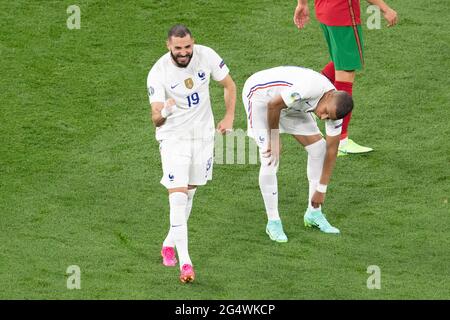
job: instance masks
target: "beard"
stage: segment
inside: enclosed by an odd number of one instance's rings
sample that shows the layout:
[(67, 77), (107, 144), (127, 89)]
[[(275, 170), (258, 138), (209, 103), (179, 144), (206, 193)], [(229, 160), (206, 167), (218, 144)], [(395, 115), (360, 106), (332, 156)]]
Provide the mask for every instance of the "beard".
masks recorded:
[[(175, 56), (172, 52), (171, 50), (170, 52), (171, 56), (176, 65), (181, 68), (186, 68), (190, 62), (192, 58), (193, 53), (189, 54), (184, 55), (186, 56), (179, 55)], [(186, 62), (183, 63), (178, 60), (180, 58), (187, 58)]]

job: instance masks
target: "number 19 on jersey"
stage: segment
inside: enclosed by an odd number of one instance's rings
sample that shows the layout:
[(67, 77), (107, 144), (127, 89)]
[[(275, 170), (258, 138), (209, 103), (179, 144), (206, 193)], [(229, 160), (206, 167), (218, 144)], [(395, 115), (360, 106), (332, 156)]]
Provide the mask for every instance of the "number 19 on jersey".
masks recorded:
[(194, 106), (199, 104), (200, 100), (200, 98), (197, 92), (196, 92), (187, 97), (188, 103), (188, 107), (190, 108)]

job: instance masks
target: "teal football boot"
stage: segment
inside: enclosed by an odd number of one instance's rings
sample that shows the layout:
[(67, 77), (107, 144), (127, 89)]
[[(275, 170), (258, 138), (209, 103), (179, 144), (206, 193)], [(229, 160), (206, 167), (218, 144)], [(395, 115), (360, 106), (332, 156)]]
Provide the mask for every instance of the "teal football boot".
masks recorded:
[(281, 220), (269, 220), (266, 227), (266, 232), (269, 236), (271, 240), (278, 242), (286, 242), (289, 240), (288, 239), (285, 233), (284, 233), (282, 225)]
[(325, 233), (338, 234), (340, 233), (339, 229), (336, 228), (331, 225), (327, 220), (325, 216), (321, 211), (322, 210), (310, 210), (308, 209), (305, 214), (304, 217), (304, 223), (306, 227), (316, 227), (320, 229), (321, 231)]

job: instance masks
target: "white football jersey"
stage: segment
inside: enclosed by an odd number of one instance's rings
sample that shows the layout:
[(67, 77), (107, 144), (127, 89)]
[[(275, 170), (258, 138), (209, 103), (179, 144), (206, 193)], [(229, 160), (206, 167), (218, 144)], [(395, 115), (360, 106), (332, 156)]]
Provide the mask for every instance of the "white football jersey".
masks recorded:
[(170, 52), (161, 57), (154, 65), (149, 72), (147, 80), (147, 86), (150, 103), (159, 102), (164, 102), (170, 98), (175, 100), (177, 107), (174, 113), (167, 118), (164, 124), (156, 129), (156, 139), (160, 140), (174, 137), (179, 138), (204, 138), (213, 136), (215, 128), (210, 99), (209, 86), (211, 75), (214, 81), (222, 81), (230, 71), (221, 57), (212, 49), (205, 46), (194, 44), (192, 57), (190, 62), (186, 68), (180, 68), (173, 63)]
[[(280, 94), (287, 107), (282, 112), (290, 116), (300, 113), (312, 112), (317, 106), (319, 101), (325, 93), (331, 90), (335, 90), (334, 85), (323, 75), (313, 70), (301, 67), (291, 66), (282, 66), (261, 71), (256, 73), (249, 78), (244, 89), (244, 95), (249, 99), (256, 95), (259, 97), (266, 97), (268, 100), (279, 94)], [(326, 135), (334, 136), (341, 133), (342, 119), (338, 120), (325, 120)]]

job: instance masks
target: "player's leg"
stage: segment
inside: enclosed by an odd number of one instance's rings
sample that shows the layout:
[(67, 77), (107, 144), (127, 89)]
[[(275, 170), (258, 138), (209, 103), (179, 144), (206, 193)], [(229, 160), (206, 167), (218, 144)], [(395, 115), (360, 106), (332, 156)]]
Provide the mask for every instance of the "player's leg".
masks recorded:
[(177, 250), (180, 261), (180, 268), (183, 264), (187, 263), (191, 264), (191, 262), (188, 251), (187, 225), (186, 216), (186, 209), (188, 201), (188, 191), (187, 186), (183, 188), (179, 188), (169, 189), (170, 217), (170, 228), (168, 236), (175, 246)]
[(185, 243), (183, 242), (183, 251), (180, 250), (178, 242), (177, 245), (177, 249), (180, 262), (180, 267), (181, 271), (180, 276), (180, 280), (185, 283), (194, 281), (195, 277), (194, 267), (188, 253), (188, 233), (187, 224), (192, 208), (194, 195), (198, 186), (206, 184), (208, 180), (212, 180), (213, 151), (214, 153), (214, 140), (212, 136), (211, 138), (190, 140), (190, 160), (188, 168), (188, 186), (186, 190), (187, 195), (186, 200), (186, 205), (184, 209), (184, 218), (186, 231), (185, 234)]
[[(352, 89), (355, 77), (355, 70), (361, 70), (364, 63), (363, 56), (363, 42), (361, 26), (328, 26), (321, 24), (324, 35), (328, 45), (330, 55), (333, 62), (328, 64), (321, 72), (331, 80), (334, 84), (337, 90), (342, 90), (352, 95)], [(359, 145), (352, 140), (348, 138), (348, 128), (352, 114), (351, 112), (344, 117), (341, 135), (341, 140), (339, 148), (339, 155), (343, 155), (351, 153), (363, 153), (372, 151), (373, 149)], [(332, 73), (333, 67), (335, 70), (335, 75), (333, 80)]]
[(192, 210), (193, 204), (193, 199), (197, 189), (197, 186), (195, 185), (189, 185), (188, 188), (187, 192), (188, 196), (188, 201), (186, 209), (186, 221), (188, 221)]
[(311, 206), (310, 201), (313, 194), (319, 182), (322, 172), (323, 163), (325, 155), (325, 140), (323, 139), (315, 119), (309, 114), (299, 114), (301, 113), (293, 115), (282, 115), (280, 119), (280, 130), (281, 132), (290, 134), (301, 144), (305, 147), (308, 153), (307, 170), (307, 175), (309, 183), (309, 201), (308, 199), (309, 206)]
[[(186, 221), (188, 221), (191, 213), (193, 204), (193, 200), (196, 190), (197, 186), (193, 185), (188, 185), (187, 191), (188, 199), (188, 200), (186, 208)], [(172, 235), (169, 229), (169, 233), (164, 241), (164, 246), (170, 247), (174, 247), (174, 242), (172, 238)]]
[(188, 141), (176, 140), (166, 140), (161, 142), (160, 147), (163, 171), (163, 176), (160, 182), (168, 189), (169, 195), (170, 217), (170, 227), (168, 235), (163, 243), (163, 247), (161, 253), (163, 257), (163, 264), (167, 266), (172, 266), (176, 265), (177, 261), (175, 257), (175, 247), (177, 250), (181, 268), (185, 264), (192, 264), (188, 251), (187, 222), (186, 217), (186, 213), (188, 202), (188, 180), (190, 160), (190, 147)]
[[(335, 70), (335, 80), (334, 84), (337, 90), (341, 90), (346, 92), (350, 95), (352, 95), (352, 89), (356, 74), (354, 70)], [(340, 147), (345, 147), (348, 142), (348, 126), (353, 112), (349, 112), (344, 118), (342, 128), (340, 140)]]
[(322, 212), (322, 208), (313, 208), (311, 204), (311, 200), (316, 190), (322, 174), (323, 166), (326, 154), (326, 142), (323, 138), (318, 127), (315, 119), (309, 114), (298, 113), (293, 115), (282, 115), (280, 119), (280, 132), (293, 135), (296, 140), (305, 147), (308, 154), (307, 165), (307, 175), (309, 184), (308, 201), (308, 207), (304, 216), (304, 221), (306, 225), (319, 227), (323, 231), (328, 233), (340, 231), (330, 226)]
[(247, 116), (247, 130), (249, 137), (253, 139), (258, 147), (260, 157), (259, 184), (260, 190), (264, 203), (268, 221), (266, 227), (266, 232), (269, 236), (271, 240), (279, 242), (287, 242), (287, 237), (284, 232), (278, 209), (278, 192), (277, 175), (278, 165), (269, 164), (269, 158), (265, 157), (264, 152), (268, 149), (269, 133), (267, 123), (267, 109), (265, 99), (259, 98), (256, 94), (252, 100), (248, 99), (247, 88), (252, 86), (246, 83), (243, 92), (243, 101)]
[(267, 145), (268, 137), (267, 130), (263, 130), (258, 136), (258, 141), (262, 136), (264, 141), (258, 143), (260, 158), (259, 185), (263, 199), (268, 221), (266, 227), (266, 232), (271, 240), (278, 242), (287, 242), (288, 238), (284, 232), (278, 209), (278, 183), (277, 178), (278, 164), (269, 164), (270, 158), (266, 157), (264, 153), (267, 149)]
[(332, 84), (336, 83), (335, 82), (335, 68), (333, 60), (333, 53), (330, 41), (331, 41), (329, 31), (326, 25), (321, 24), (321, 27), (326, 41), (328, 45), (328, 48), (331, 59), (325, 66), (321, 71), (321, 73), (329, 79)]
[(321, 207), (317, 208), (313, 208), (311, 204), (311, 200), (313, 195), (316, 190), (319, 183), (322, 172), (326, 151), (326, 142), (319, 133), (314, 135), (293, 135), (296, 140), (305, 147), (308, 154), (307, 163), (307, 176), (309, 185), (308, 200), (308, 211), (317, 210), (321, 211)]
[(335, 71), (334, 64), (331, 60), (321, 71), (321, 73), (329, 79), (332, 84), (336, 83), (335, 82)]
[[(196, 190), (196, 186), (189, 185), (188, 188), (173, 189), (169, 190), (169, 195), (171, 211), (171, 218), (176, 219), (180, 218), (182, 208), (184, 207), (185, 220), (185, 226), (174, 227), (172, 223), (166, 239), (164, 241), (162, 252), (163, 260), (163, 264), (167, 266), (175, 266), (177, 262), (175, 255), (174, 247), (176, 247), (179, 255), (181, 271), (180, 280), (183, 282), (189, 282), (194, 280), (195, 275), (189, 255), (188, 250), (188, 234), (187, 223), (191, 212), (194, 194)], [(187, 201), (185, 207), (184, 204), (184, 197), (174, 196), (170, 194), (176, 194), (179, 192), (185, 193), (187, 196)], [(176, 208), (179, 204), (179, 210)]]
[(320, 180), (322, 173), (324, 160), (326, 155), (326, 142), (319, 133), (315, 135), (293, 135), (296, 140), (305, 147), (308, 154), (307, 165), (307, 175), (309, 184), (308, 207), (304, 216), (304, 222), (307, 227), (317, 227), (322, 231), (326, 233), (339, 233), (338, 229), (330, 225), (322, 212), (322, 207), (314, 208), (311, 204), (311, 200), (316, 190)]
[[(363, 153), (372, 151), (373, 149), (366, 147), (361, 146), (352, 140), (348, 138), (348, 127), (352, 116), (352, 112), (349, 112), (344, 118), (342, 128), (339, 147), (339, 155), (344, 155), (354, 153)], [(334, 84), (337, 90), (341, 90), (346, 92), (352, 96), (352, 90), (355, 77), (355, 71), (336, 70), (336, 79)]]
[[(311, 204), (311, 200), (319, 182), (322, 173), (323, 163), (325, 158), (326, 148), (326, 142), (319, 133), (314, 135), (293, 135), (296, 140), (305, 147), (308, 154), (307, 163), (307, 176), (309, 184), (308, 203), (308, 209), (314, 209)], [(319, 206), (318, 210), (322, 209)]]
[(171, 225), (170, 234), (175, 244), (180, 262), (180, 280), (183, 282), (189, 282), (193, 281), (195, 276), (192, 265), (192, 262), (189, 255), (188, 246), (188, 231), (186, 217), (186, 209), (188, 201), (188, 188), (181, 188), (169, 189), (170, 213), (170, 223)]
[(259, 148), (259, 154), (261, 166), (259, 172), (259, 185), (260, 189), (263, 199), (266, 211), (267, 217), (269, 221), (280, 220), (278, 208), (278, 188), (277, 177), (278, 165), (269, 164), (270, 158), (266, 157), (264, 153), (267, 149), (263, 148)]

